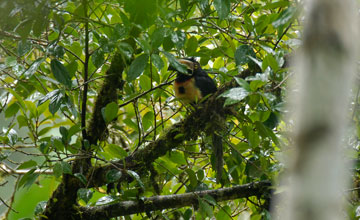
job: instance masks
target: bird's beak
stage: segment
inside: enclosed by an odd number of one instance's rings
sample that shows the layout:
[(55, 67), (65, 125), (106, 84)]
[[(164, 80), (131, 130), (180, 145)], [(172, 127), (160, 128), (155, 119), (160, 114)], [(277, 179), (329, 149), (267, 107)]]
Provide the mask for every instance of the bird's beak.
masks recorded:
[(194, 63), (188, 60), (184, 59), (178, 59), (179, 62), (187, 67), (188, 70), (192, 70), (190, 71), (193, 72), (195, 68), (194, 67)]

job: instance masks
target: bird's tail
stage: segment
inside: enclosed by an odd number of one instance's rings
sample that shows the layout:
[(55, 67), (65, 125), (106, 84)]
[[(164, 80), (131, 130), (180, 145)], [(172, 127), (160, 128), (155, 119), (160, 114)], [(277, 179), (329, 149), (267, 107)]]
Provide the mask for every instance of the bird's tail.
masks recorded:
[(221, 180), (223, 168), (223, 147), (222, 138), (219, 134), (215, 133), (212, 135), (213, 149), (213, 150), (215, 158), (215, 163), (216, 177), (216, 181), (218, 184)]

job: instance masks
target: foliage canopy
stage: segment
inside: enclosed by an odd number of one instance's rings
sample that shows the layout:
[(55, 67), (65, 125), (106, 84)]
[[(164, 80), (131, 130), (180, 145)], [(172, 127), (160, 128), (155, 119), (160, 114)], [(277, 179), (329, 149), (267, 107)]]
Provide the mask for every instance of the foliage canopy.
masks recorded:
[[(217, 189), (269, 180), (277, 176), (282, 166), (274, 157), (284, 139), (279, 131), (284, 125), (279, 118), (283, 110), (284, 83), (289, 75), (286, 65), (287, 56), (298, 43), (298, 26), (296, 1), (286, 0), (271, 1), (267, 0), (242, 1), (226, 0), (82, 0), (62, 1), (40, 0), (2, 0), (0, 10), (0, 103), (1, 127), (0, 136), (1, 184), (14, 192), (15, 197), (0, 195), (11, 208), (5, 215), (14, 218), (34, 216), (50, 215), (62, 210), (65, 215), (79, 217), (79, 212), (86, 213), (86, 208), (129, 201), (144, 201), (149, 197)], [(227, 219), (250, 216), (254, 219), (269, 218), (266, 196), (254, 193), (223, 202), (209, 195), (199, 199), (193, 207), (182, 205), (131, 215), (132, 219), (154, 218), (183, 219), (212, 217)], [(172, 81), (176, 75), (167, 68), (171, 65), (182, 68), (176, 61), (176, 57), (195, 57), (217, 83), (220, 90), (200, 107), (183, 106), (173, 98)], [(216, 184), (210, 135), (215, 132), (222, 135), (224, 147), (224, 169), (221, 184)], [(43, 194), (45, 198), (25, 198), (27, 192)], [(23, 208), (25, 202), (30, 210)]]

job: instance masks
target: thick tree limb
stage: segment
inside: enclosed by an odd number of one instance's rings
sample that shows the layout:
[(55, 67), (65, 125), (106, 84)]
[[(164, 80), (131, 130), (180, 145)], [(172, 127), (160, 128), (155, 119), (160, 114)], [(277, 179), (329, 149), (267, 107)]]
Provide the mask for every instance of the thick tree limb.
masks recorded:
[(233, 187), (214, 190), (207, 190), (188, 193), (177, 195), (169, 195), (149, 197), (142, 200), (132, 201), (124, 201), (113, 204), (93, 207), (81, 207), (80, 211), (82, 219), (95, 220), (108, 219), (114, 217), (135, 214), (135, 213), (148, 212), (172, 208), (177, 208), (194, 205), (198, 205), (200, 199), (207, 195), (215, 199), (217, 202), (241, 198), (245, 198), (253, 196), (268, 196), (271, 192), (270, 188), (271, 184), (269, 181), (261, 181)]
[[(101, 115), (101, 108), (112, 101), (116, 101), (117, 97), (115, 91), (122, 86), (122, 73), (126, 64), (123, 62), (120, 54), (116, 54), (112, 60), (110, 68), (106, 73), (108, 77), (106, 78), (98, 99), (96, 100), (94, 112), (87, 131), (88, 141), (92, 144), (96, 144), (103, 134), (106, 129), (106, 125)], [(47, 216), (42, 219), (62, 219), (66, 216), (73, 216), (76, 212), (75, 207), (77, 196), (77, 190), (82, 187), (84, 187), (82, 183), (74, 176), (65, 174), (61, 183), (54, 192), (52, 196), (49, 200), (45, 211), (43, 215)], [(72, 174), (78, 173), (85, 174), (91, 168), (90, 157), (91, 156), (83, 158), (77, 157), (72, 167)], [(92, 152), (88, 152), (83, 154), (88, 156)]]

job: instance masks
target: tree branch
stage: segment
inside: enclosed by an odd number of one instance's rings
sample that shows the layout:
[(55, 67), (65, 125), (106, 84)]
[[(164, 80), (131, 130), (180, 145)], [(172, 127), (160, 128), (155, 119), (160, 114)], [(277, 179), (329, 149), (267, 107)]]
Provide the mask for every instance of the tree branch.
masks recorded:
[[(147, 166), (157, 159), (173, 149), (177, 148), (185, 141), (194, 140), (203, 132), (210, 133), (214, 130), (216, 126), (210, 126), (209, 123), (216, 120), (219, 114), (220, 116), (225, 117), (232, 114), (231, 107), (223, 107), (224, 103), (224, 99), (219, 99), (218, 96), (228, 89), (238, 86), (234, 79), (232, 81), (226, 84), (222, 87), (212, 96), (201, 105), (197, 106), (197, 109), (186, 118), (180, 122), (175, 124), (155, 141), (150, 143), (143, 148), (135, 152), (131, 155), (122, 160), (106, 165), (99, 167), (95, 167), (90, 171), (92, 174), (92, 178), (88, 180), (90, 187), (95, 186), (101, 186), (107, 183), (106, 177), (106, 173), (115, 167), (121, 170), (122, 169), (131, 170), (138, 172), (147, 171)], [(124, 170), (121, 181), (126, 179), (126, 171)], [(244, 71), (241, 76), (249, 74), (248, 71)]]
[(134, 214), (137, 213), (154, 211), (172, 208), (177, 208), (194, 205), (198, 205), (200, 199), (206, 196), (210, 196), (216, 200), (217, 202), (241, 198), (245, 198), (253, 196), (257, 196), (259, 197), (264, 196), (268, 198), (271, 193), (271, 188), (270, 190), (271, 183), (268, 181), (261, 181), (228, 188), (223, 188), (215, 190), (208, 190), (186, 193), (178, 195), (169, 195), (149, 197), (142, 200), (132, 201), (122, 201), (114, 204), (91, 207), (80, 207), (80, 212), (83, 219), (94, 220), (108, 219), (114, 217)]

